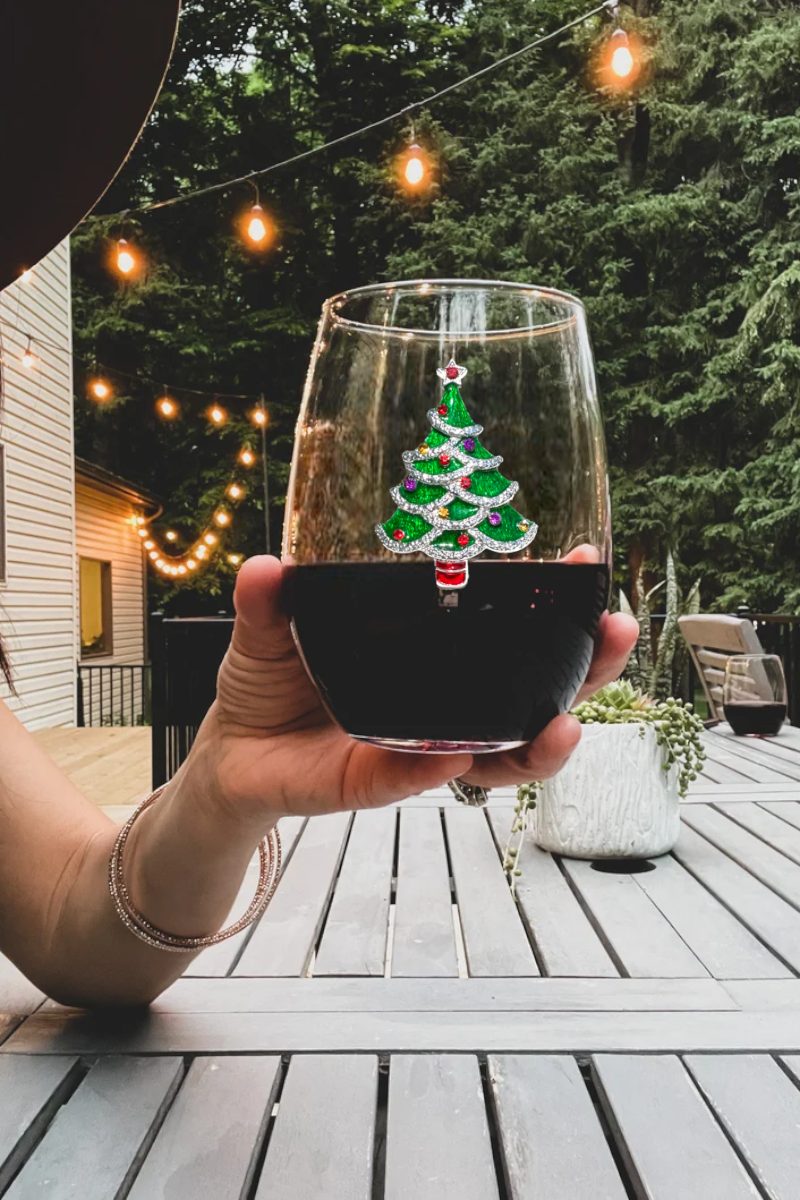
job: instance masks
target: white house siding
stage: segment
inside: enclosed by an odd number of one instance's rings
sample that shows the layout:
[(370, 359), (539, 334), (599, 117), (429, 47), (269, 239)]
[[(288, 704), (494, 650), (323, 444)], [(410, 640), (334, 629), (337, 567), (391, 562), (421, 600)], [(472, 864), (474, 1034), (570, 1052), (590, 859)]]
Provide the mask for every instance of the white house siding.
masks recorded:
[[(30, 729), (75, 723), (76, 701), (74, 491), (70, 279), (69, 252), (66, 240), (35, 267), (29, 283), (16, 282), (0, 294), (0, 336), (4, 382), (0, 424), (0, 442), (5, 448), (5, 510), (7, 549), (6, 580), (0, 583), (0, 630), (11, 658), (19, 698), (11, 697), (1, 683), (0, 694)], [(38, 360), (36, 370), (26, 371), (19, 362), (30, 333)]]
[(76, 558), (87, 558), (111, 563), (112, 654), (81, 657), (85, 723), (141, 723), (144, 713), (141, 673), (121, 670), (108, 671), (97, 669), (124, 664), (142, 664), (145, 659), (145, 625), (146, 579), (142, 541), (137, 532), (136, 517), (146, 511), (143, 504), (98, 482), (83, 477), (79, 467), (76, 482)]

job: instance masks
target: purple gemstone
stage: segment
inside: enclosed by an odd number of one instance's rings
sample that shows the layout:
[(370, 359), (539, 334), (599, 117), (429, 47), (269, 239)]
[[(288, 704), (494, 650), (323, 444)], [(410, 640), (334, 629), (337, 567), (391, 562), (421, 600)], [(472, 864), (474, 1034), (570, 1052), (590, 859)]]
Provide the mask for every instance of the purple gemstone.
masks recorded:
[(488, 516), (489, 523), (493, 526), (497, 526), (501, 524), (501, 514), (497, 512), (493, 512)]
[(417, 481), (410, 477), (409, 477), (404, 480), (404, 487), (407, 492), (412, 492), (416, 489), (417, 485)]
[(463, 447), (466, 451), (471, 453), (475, 448), (475, 438), (469, 437), (463, 440)]

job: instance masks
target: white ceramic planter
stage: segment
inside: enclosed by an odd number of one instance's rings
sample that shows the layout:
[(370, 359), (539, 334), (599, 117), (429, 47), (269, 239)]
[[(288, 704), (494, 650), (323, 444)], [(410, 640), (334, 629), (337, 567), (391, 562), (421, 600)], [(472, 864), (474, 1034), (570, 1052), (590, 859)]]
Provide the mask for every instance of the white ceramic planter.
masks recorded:
[(541, 848), (574, 858), (645, 858), (665, 854), (676, 844), (680, 826), (677, 767), (663, 771), (664, 749), (657, 744), (655, 732), (646, 726), (643, 738), (639, 724), (583, 726), (581, 742), (562, 771), (544, 783), (532, 818), (534, 840)]

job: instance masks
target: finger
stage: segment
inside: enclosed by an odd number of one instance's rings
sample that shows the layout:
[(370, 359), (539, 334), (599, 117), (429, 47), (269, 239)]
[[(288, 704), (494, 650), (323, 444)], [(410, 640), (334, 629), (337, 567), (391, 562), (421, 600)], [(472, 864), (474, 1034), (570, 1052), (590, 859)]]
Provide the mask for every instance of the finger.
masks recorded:
[(639, 633), (638, 623), (632, 616), (622, 613), (610, 614), (606, 611), (601, 618), (595, 640), (595, 648), (592, 663), (586, 680), (579, 692), (576, 703), (586, 699), (608, 683), (619, 678), (627, 663), (631, 651), (637, 640)]
[(358, 807), (377, 807), (396, 802), (446, 784), (450, 780), (460, 776), (470, 769), (473, 760), (470, 754), (425, 754), (390, 751), (363, 743), (355, 743), (345, 773), (344, 794), (355, 797)]
[(569, 714), (563, 714), (552, 720), (534, 741), (518, 749), (497, 754), (476, 755), (471, 768), (464, 777), (467, 782), (480, 784), (485, 787), (516, 786), (535, 780), (545, 779), (557, 773), (564, 765), (580, 741), (581, 726), (577, 719)]
[(283, 570), (279, 560), (271, 556), (256, 556), (244, 563), (238, 574), (233, 598), (236, 615), (232, 643), (236, 650), (249, 657), (275, 660), (295, 651), (289, 623), (281, 604)]
[(572, 550), (562, 558), (558, 560), (561, 563), (584, 563), (595, 564), (600, 561), (600, 552), (596, 547), (588, 545), (581, 545)]

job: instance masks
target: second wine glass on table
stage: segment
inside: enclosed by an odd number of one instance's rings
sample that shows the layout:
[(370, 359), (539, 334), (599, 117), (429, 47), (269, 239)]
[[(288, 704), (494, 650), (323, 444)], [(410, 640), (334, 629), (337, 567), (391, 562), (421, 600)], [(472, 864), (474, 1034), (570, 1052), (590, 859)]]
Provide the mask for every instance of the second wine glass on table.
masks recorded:
[(782, 660), (776, 655), (756, 654), (752, 655), (733, 655), (727, 660), (723, 690), (723, 712), (734, 733), (741, 736), (775, 736), (780, 732), (787, 715), (787, 692)]
[(589, 669), (596, 626), (607, 599), (610, 556), (610, 521), (605, 450), (584, 308), (568, 294), (518, 284), (425, 280), (356, 289), (325, 302), (297, 428), (284, 534), (288, 600), (298, 645), (317, 688), (334, 717), (350, 735), (395, 749), (480, 752), (514, 747), (533, 739), (555, 715), (568, 710)]

